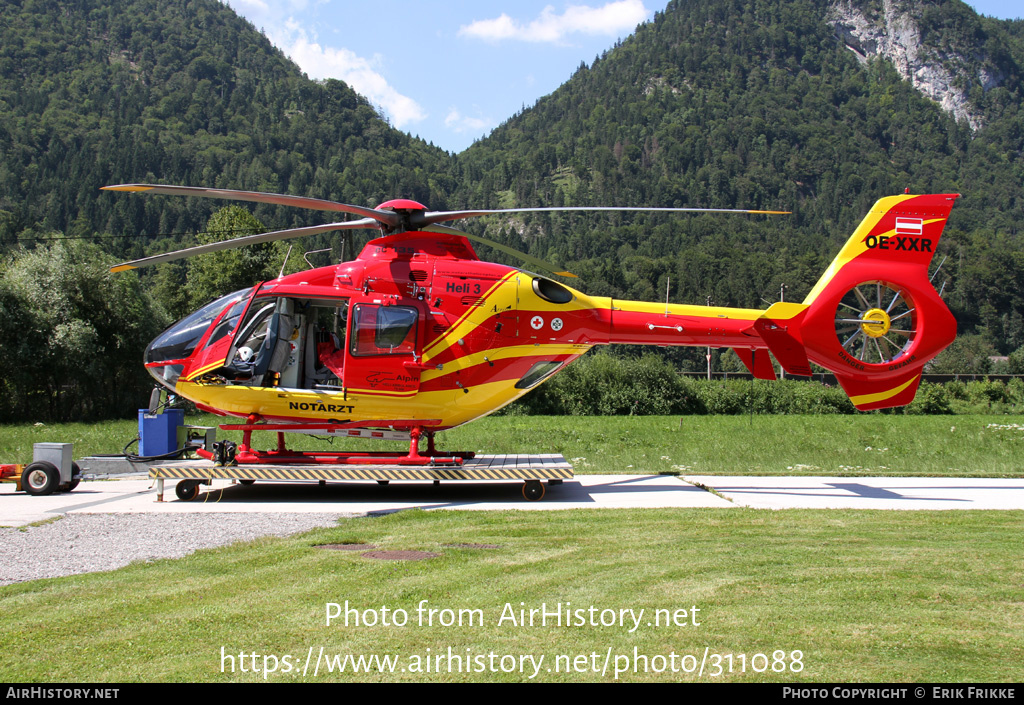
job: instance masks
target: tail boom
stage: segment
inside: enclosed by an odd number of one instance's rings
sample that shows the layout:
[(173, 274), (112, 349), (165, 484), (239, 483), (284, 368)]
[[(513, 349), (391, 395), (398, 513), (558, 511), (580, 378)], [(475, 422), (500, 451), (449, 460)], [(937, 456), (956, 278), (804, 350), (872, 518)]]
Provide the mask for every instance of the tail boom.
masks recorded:
[(957, 194), (891, 196), (878, 201), (802, 303), (779, 302), (764, 310), (692, 306), (594, 299), (603, 334), (590, 341), (596, 344), (618, 343), (682, 346), (732, 347), (755, 378), (774, 379), (776, 374), (765, 351), (770, 351), (786, 372), (795, 375), (811, 375), (811, 362), (831, 370), (858, 409), (865, 410), (905, 405), (913, 401), (924, 365), (951, 343), (956, 336), (956, 321), (929, 281), (928, 269)]

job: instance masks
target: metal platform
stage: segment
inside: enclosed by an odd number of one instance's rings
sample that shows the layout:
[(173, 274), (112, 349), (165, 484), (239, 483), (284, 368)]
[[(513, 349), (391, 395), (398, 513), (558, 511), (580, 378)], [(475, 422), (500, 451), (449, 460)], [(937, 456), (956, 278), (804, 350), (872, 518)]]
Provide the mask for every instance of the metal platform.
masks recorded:
[(202, 481), (222, 480), (255, 481), (297, 481), (314, 482), (337, 481), (376, 481), (380, 482), (401, 481), (487, 481), (516, 480), (535, 483), (545, 480), (557, 482), (575, 477), (571, 466), (561, 454), (537, 454), (533, 455), (485, 455), (465, 460), (461, 466), (348, 465), (278, 465), (260, 464), (219, 466), (206, 460), (172, 462), (150, 467), (149, 476), (157, 481), (158, 501), (162, 501), (164, 479)]

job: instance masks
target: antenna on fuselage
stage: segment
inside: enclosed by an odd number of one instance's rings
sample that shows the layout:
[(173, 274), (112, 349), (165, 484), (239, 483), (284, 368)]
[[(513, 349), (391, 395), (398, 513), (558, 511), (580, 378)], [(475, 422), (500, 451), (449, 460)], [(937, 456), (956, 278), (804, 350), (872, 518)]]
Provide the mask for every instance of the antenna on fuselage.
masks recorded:
[(293, 247), (291, 244), (289, 247), (283, 262), (280, 269), (278, 279), (282, 278), (285, 270), (286, 265), (292, 251)]

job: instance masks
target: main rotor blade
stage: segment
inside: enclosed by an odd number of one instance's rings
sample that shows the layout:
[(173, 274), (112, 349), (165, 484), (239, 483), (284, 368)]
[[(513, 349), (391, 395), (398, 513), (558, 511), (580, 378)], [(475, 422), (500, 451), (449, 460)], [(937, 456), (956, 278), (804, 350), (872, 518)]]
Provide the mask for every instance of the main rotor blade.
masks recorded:
[(118, 272), (191, 257), (202, 254), (249, 245), (299, 237), (337, 230), (368, 228), (376, 228), (376, 220), (369, 218), (362, 220), (296, 228), (252, 235), (193, 247), (143, 258), (119, 264), (111, 268), (110, 272)]
[(391, 211), (384, 211), (325, 200), (282, 194), (168, 185), (132, 184), (117, 185), (101, 187), (101, 190), (145, 193), (165, 195), (178, 195), (255, 202), (317, 210), (349, 213), (355, 215), (372, 218), (391, 227), (397, 226), (401, 219), (399, 215)]
[(484, 210), (443, 211), (425, 213), (420, 218), (414, 217), (412, 221), (414, 225), (418, 226), (484, 215), (511, 213), (574, 211), (642, 212), (685, 212), (708, 213), (759, 214), (790, 214), (790, 211), (756, 210), (709, 208), (657, 208), (635, 207), (539, 207), (537, 208), (523, 208)]
[(560, 270), (554, 265), (533, 256), (503, 245), (486, 238), (474, 235), (458, 230), (438, 225), (430, 225), (421, 229), (421, 232), (432, 232), (441, 234), (456, 235), (464, 237), (470, 240), (484, 244), (511, 256), (518, 258), (543, 271), (566, 277), (577, 278), (574, 274), (564, 270)]

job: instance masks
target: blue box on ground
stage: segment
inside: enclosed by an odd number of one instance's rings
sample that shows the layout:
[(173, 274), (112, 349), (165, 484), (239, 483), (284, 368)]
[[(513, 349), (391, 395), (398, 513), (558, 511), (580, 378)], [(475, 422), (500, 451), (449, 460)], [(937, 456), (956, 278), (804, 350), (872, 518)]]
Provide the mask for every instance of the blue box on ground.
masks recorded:
[(161, 414), (150, 414), (148, 409), (139, 410), (139, 455), (143, 457), (150, 457), (162, 455), (178, 450), (177, 429), (184, 424), (184, 409), (172, 409), (166, 410)]

